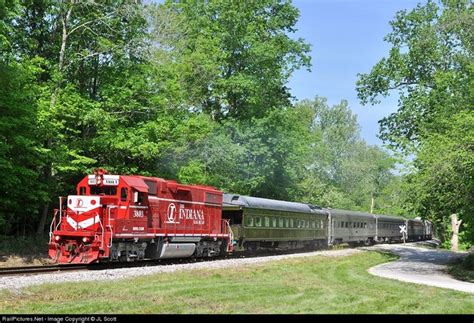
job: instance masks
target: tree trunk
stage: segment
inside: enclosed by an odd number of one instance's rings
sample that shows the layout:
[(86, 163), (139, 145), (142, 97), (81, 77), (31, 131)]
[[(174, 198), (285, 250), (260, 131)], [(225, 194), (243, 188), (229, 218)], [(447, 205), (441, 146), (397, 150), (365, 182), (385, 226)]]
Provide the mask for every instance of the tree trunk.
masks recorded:
[(43, 206), (43, 208), (41, 216), (40, 221), (37, 228), (37, 235), (42, 236), (43, 236), (47, 217), (49, 213), (49, 202)]
[[(63, 72), (65, 63), (65, 56), (67, 44), (68, 32), (68, 26), (72, 11), (74, 5), (76, 0), (71, 0), (67, 9), (65, 13), (60, 17), (62, 28), (62, 33), (61, 44), (59, 53), (59, 57), (58, 68), (60, 74)], [(46, 222), (47, 217), (49, 213), (49, 208), (50, 202), (46, 202), (43, 208), (41, 216), (40, 221), (37, 228), (37, 234), (41, 236), (44, 234), (44, 229)], [(55, 106), (58, 93), (62, 85), (62, 75), (60, 75), (57, 83), (52, 93), (50, 100), (50, 106), (52, 110)], [(52, 168), (52, 164), (49, 160), (45, 166), (45, 171), (44, 169), (46, 184), (53, 178)], [(45, 148), (51, 149), (53, 145), (53, 141), (50, 137), (45, 144)]]
[(372, 192), (371, 197), (371, 204), (370, 213), (373, 214), (373, 213), (375, 202), (374, 194)]
[(452, 235), (451, 240), (451, 250), (454, 251), (458, 251), (458, 242), (459, 228), (462, 222), (462, 220), (459, 220), (458, 222), (457, 214), (453, 213), (451, 216)]
[(51, 97), (50, 105), (52, 109), (55, 105), (58, 92), (61, 86), (62, 78), (62, 73), (64, 69), (66, 49), (68, 36), (68, 26), (75, 0), (71, 0), (70, 4), (65, 15), (61, 17), (62, 33), (61, 44), (59, 54), (59, 58), (58, 69), (60, 73), (60, 77)]

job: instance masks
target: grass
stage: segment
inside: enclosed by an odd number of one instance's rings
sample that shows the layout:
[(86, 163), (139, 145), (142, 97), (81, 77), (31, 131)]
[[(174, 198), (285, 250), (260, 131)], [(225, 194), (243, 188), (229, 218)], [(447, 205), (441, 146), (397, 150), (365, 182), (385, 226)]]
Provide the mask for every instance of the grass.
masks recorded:
[(456, 262), (448, 267), (448, 273), (458, 280), (466, 281), (469, 282), (474, 283), (474, 254), (470, 254), (463, 259), (457, 262)]
[(49, 238), (48, 236), (39, 237), (37, 236), (18, 237), (8, 236), (0, 236), (0, 267), (11, 266), (39, 265), (48, 261), (47, 248), (45, 247)]
[(470, 294), (432, 287), (399, 282), (369, 275), (367, 269), (375, 265), (396, 259), (393, 255), (371, 252), (365, 252), (356, 255), (334, 258), (313, 257), (294, 259), (237, 268), (205, 271), (201, 270), (153, 275), (119, 281), (51, 284), (30, 287), (18, 294), (3, 290), (0, 293), (0, 313), (46, 313), (50, 314), (107, 313), (147, 314), (156, 313), (276, 313), (441, 313), (470, 314), (474, 313), (474, 296)]

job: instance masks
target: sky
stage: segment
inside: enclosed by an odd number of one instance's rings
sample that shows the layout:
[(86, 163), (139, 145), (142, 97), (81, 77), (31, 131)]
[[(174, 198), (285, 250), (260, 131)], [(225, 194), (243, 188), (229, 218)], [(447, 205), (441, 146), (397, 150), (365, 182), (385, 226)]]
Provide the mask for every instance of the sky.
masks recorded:
[(347, 100), (351, 109), (358, 117), (358, 121), (361, 127), (361, 136), (368, 143), (374, 145), (383, 145), (376, 136), (379, 130), (378, 120), (396, 111), (398, 97), (394, 95), (385, 99), (379, 104), (374, 106), (370, 105), (362, 106), (358, 100), (355, 85), (357, 78), (357, 73), (369, 73), (372, 67), (382, 58), (387, 56), (391, 45), (382, 39), (392, 30), (388, 22), (394, 19), (397, 11), (405, 9), (409, 10), (416, 7), (417, 3), (426, 1), (420, 0), (293, 0), (293, 5), (300, 10), (300, 17), (296, 27), (299, 30), (290, 37), (295, 38), (302, 38), (311, 45), (312, 68), (310, 73), (303, 69), (295, 71), (288, 84), (292, 94), (297, 100), (312, 99), (316, 96), (327, 97), (329, 105), (338, 104), (343, 98)]

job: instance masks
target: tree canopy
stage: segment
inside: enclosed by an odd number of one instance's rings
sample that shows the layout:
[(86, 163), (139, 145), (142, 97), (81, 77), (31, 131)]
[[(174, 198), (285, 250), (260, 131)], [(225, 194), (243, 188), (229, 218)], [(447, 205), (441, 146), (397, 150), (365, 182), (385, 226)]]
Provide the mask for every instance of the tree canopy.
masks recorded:
[(425, 138), (434, 132), (439, 133), (443, 132), (446, 125), (443, 121), (454, 114), (464, 111), (472, 111), (474, 59), (473, 55), (474, 43), (474, 15), (470, 0), (444, 0), (440, 6), (433, 1), (429, 1), (424, 5), (419, 4), (413, 11), (402, 10), (398, 12), (394, 20), (390, 22), (393, 30), (384, 39), (392, 45), (388, 57), (381, 59), (373, 68), (369, 74), (360, 74), (357, 84), (358, 95), (362, 103), (378, 103), (380, 96), (385, 97), (395, 90), (398, 90), (399, 102), (397, 111), (380, 121), (381, 138), (394, 147), (411, 153), (416, 151)]
[(254, 116), (261, 117), (270, 109), (290, 105), (290, 91), (285, 85), (293, 71), (301, 67), (310, 68), (309, 45), (301, 39), (295, 40), (289, 36), (294, 30), (300, 12), (289, 1), (271, 0), (243, 1), (234, 1), (218, 0), (206, 2), (194, 0), (190, 1), (166, 1), (166, 8), (182, 18), (181, 30), (185, 45), (182, 48), (179, 67), (182, 80), (191, 102), (198, 111), (205, 111), (218, 120), (225, 118), (249, 119)]
[[(318, 204), (325, 206), (408, 216), (407, 211), (434, 213), (422, 210), (413, 200), (411, 208), (402, 208), (403, 184), (423, 186), (424, 177), (403, 178), (393, 174), (395, 159), (379, 147), (369, 145), (360, 138), (358, 121), (346, 100), (331, 107), (323, 96), (294, 103), (287, 83), (295, 69), (311, 67), (308, 43), (293, 37), (299, 13), (297, 8), (288, 0), (228, 1), (166, 1), (162, 4), (120, 1), (24, 1), (6, 0), (0, 8), (0, 110), (0, 191), (0, 234), (43, 233), (58, 197), (73, 193), (76, 182), (95, 168), (104, 167), (112, 173), (152, 175), (189, 183), (212, 185), (227, 192)], [(399, 52), (378, 64), (371, 74), (361, 76), (359, 87), (361, 98), (368, 102), (398, 86), (406, 98), (396, 123), (385, 121), (387, 138), (400, 145), (416, 138), (417, 145), (439, 140), (427, 130), (438, 127), (448, 136), (439, 149), (457, 149), (453, 137), (467, 134), (468, 123), (459, 115), (454, 123), (439, 123), (438, 115), (454, 116), (453, 111), (468, 113), (469, 98), (462, 96), (470, 90), (469, 85), (453, 86), (468, 78), (472, 70), (465, 47), (450, 51), (447, 40), (464, 45), (469, 36), (462, 27), (471, 20), (458, 5), (459, 22), (451, 26), (433, 3), (425, 7), (419, 6), (415, 14), (401, 13), (390, 38)], [(432, 62), (446, 54), (446, 65), (421, 67), (408, 87), (402, 74), (427, 60), (410, 53), (411, 45), (421, 54), (432, 55)], [(430, 175), (431, 159), (438, 151), (428, 150), (419, 159), (418, 167)], [(470, 171), (469, 149), (463, 146), (464, 158), (459, 167), (459, 179)], [(420, 123), (417, 112), (424, 102), (422, 114), (429, 110), (435, 123)], [(442, 189), (434, 185), (422, 187), (427, 190), (417, 201)], [(414, 124), (407, 132), (414, 135), (400, 137), (402, 123)], [(423, 39), (432, 41), (433, 53), (423, 50)], [(459, 193), (469, 199), (469, 186), (459, 186)], [(456, 36), (441, 37), (443, 31), (456, 30)], [(446, 162), (458, 161), (456, 155), (446, 155)], [(426, 30), (415, 25), (428, 18)], [(452, 105), (448, 113), (440, 108), (447, 102)], [(421, 29), (433, 37), (418, 38)], [(446, 26), (438, 30), (438, 21), (445, 21)], [(460, 101), (443, 94), (448, 90)]]

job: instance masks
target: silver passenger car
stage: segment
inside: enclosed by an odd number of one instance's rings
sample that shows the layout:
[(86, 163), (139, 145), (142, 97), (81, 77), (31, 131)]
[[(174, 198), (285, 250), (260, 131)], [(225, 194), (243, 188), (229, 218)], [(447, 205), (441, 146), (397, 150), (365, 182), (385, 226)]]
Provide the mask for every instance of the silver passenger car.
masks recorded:
[(347, 243), (352, 244), (363, 243), (370, 244), (374, 242), (376, 235), (376, 220), (374, 215), (368, 213), (344, 210), (336, 209), (326, 209), (329, 214), (331, 224), (329, 232), (329, 244)]
[(416, 219), (410, 219), (406, 220), (407, 225), (408, 241), (418, 241), (423, 239), (424, 235), (424, 225), (422, 220), (418, 218), (414, 218)]
[(392, 216), (380, 215), (375, 216), (377, 224), (376, 240), (380, 242), (389, 242), (398, 241), (396, 242), (402, 241), (402, 235), (400, 226), (404, 226), (406, 221), (404, 218)]

